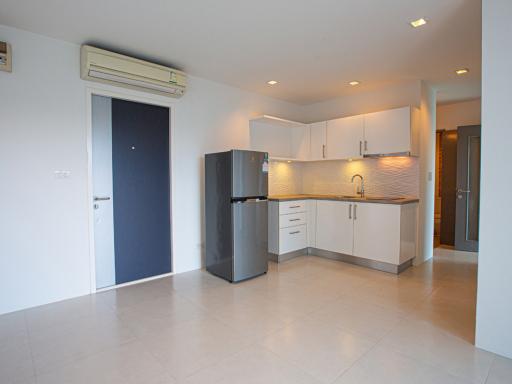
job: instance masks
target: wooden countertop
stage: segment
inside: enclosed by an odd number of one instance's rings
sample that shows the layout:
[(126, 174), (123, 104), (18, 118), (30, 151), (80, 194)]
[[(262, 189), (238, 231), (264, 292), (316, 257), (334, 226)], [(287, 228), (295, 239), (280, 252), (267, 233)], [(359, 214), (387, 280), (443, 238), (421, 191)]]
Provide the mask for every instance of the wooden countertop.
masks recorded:
[(268, 196), (268, 201), (282, 201), (305, 200), (309, 199), (320, 200), (346, 201), (388, 204), (400, 205), (419, 202), (419, 198), (403, 197), (394, 197), (372, 196), (362, 198), (358, 197), (353, 197), (346, 195), (313, 194), (293, 194), (289, 195), (274, 195)]

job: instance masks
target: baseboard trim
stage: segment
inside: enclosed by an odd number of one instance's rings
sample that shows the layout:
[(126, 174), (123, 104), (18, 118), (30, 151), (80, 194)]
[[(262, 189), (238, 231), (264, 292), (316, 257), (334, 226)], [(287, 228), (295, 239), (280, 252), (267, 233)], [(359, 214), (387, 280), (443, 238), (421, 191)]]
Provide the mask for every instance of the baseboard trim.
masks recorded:
[(279, 263), (282, 262), (298, 257), (303, 256), (305, 256), (309, 254), (309, 250), (308, 248), (304, 248), (302, 249), (283, 254), (279, 255), (273, 253), (269, 253), (269, 260), (275, 262)]
[(377, 270), (389, 273), (396, 274), (400, 273), (412, 265), (413, 258), (399, 265), (396, 265), (384, 262), (377, 261), (349, 255), (324, 250), (316, 248), (310, 247), (308, 250), (308, 254), (312, 256), (316, 256), (344, 262)]

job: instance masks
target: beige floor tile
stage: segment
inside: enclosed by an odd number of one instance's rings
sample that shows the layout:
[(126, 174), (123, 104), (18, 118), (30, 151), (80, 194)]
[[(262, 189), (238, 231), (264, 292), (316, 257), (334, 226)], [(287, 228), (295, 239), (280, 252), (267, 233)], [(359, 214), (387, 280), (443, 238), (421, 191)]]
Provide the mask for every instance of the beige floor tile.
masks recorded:
[(376, 340), (380, 339), (400, 323), (403, 318), (399, 312), (392, 310), (373, 304), (358, 300), (350, 296), (344, 296), (339, 299), (330, 303), (323, 308), (313, 313), (309, 317), (327, 325), (338, 329), (351, 331)]
[(158, 298), (138, 303), (132, 306), (119, 311), (117, 316), (122, 324), (138, 337), (142, 338), (149, 335), (161, 332), (164, 330), (192, 320), (198, 319), (207, 316), (207, 312), (202, 308), (181, 297), (176, 294), (171, 295)]
[(205, 384), (209, 383), (216, 384), (237, 384), (241, 383), (254, 384), (265, 384), (269, 383), (290, 384), (314, 384), (319, 382), (296, 366), (291, 364), (273, 353), (259, 346), (252, 346), (228, 358), (213, 366), (200, 371), (187, 379), (187, 384)]
[(182, 379), (204, 368), (214, 364), (229, 356), (234, 354), (249, 345), (249, 341), (230, 327), (212, 317), (208, 317), (187, 322), (147, 337), (143, 341), (149, 351), (163, 364), (167, 371), (174, 377)]
[(35, 372), (32, 359), (30, 345), (26, 334), (17, 334), (16, 336), (10, 337), (4, 337), (2, 343), (0, 343), (0, 383), (14, 383), (18, 381), (23, 381), (31, 379), (35, 376)]
[(504, 358), (506, 357), (496, 356), (495, 360), (494, 360), (492, 365), (487, 379), (486, 384), (510, 384), (512, 381), (512, 359)]
[(357, 362), (347, 371), (335, 381), (335, 384), (442, 384), (470, 384), (470, 383), (426, 364), (420, 362), (387, 348), (377, 346)]
[(148, 352), (140, 342), (134, 341), (112, 349), (94, 355), (86, 358), (77, 360), (71, 363), (38, 376), (38, 384), (88, 384), (92, 383), (97, 384), (161, 384), (165, 383), (172, 384), (177, 382), (164, 369), (160, 363)]
[(383, 338), (382, 343), (410, 357), (440, 368), (453, 375), (478, 384), (483, 384), (488, 374), (494, 355), (485, 351), (475, 348), (472, 344), (426, 322), (407, 319)]
[(81, 358), (93, 355), (102, 351), (127, 343), (135, 338), (132, 332), (122, 324), (114, 313), (110, 312), (97, 317), (83, 317), (54, 326), (30, 332), (30, 341), (36, 373), (39, 374)]
[(347, 369), (375, 344), (375, 342), (356, 334), (345, 332), (308, 319), (295, 322), (261, 340), (261, 345), (288, 361), (299, 366), (306, 372), (324, 383), (330, 383)]
[[(124, 369), (139, 382), (149, 370), (147, 379), (150, 384), (173, 382), (194, 374), (193, 382), (269, 382), (311, 382), (312, 377), (324, 383), (338, 378), (342, 382), (385, 382), (453, 383), (468, 382), (482, 384), (487, 376), (490, 384), (508, 382), (509, 362), (473, 347), (476, 277), (476, 254), (455, 252), (449, 249), (435, 249), (435, 258), (398, 276), (314, 256), (300, 257), (281, 264), (269, 263), (269, 272), (264, 276), (236, 284), (231, 284), (204, 271), (195, 271), (6, 315), (0, 316), (0, 383), (33, 384), (35, 372), (41, 378), (40, 382), (82, 382), (80, 376), (94, 382), (107, 379), (111, 382), (132, 382), (124, 377)], [(140, 364), (132, 362), (134, 353), (137, 344), (142, 351)], [(242, 376), (246, 370), (254, 371), (251, 376)], [(106, 373), (96, 380), (95, 373)], [(101, 365), (103, 360), (114, 366)]]
[(58, 326), (66, 326), (66, 324), (82, 318), (89, 317), (103, 316), (106, 313), (113, 312), (109, 307), (102, 302), (99, 295), (87, 295), (78, 298), (66, 300), (29, 309), (25, 313), (28, 330), (30, 333), (38, 331), (42, 329)]
[(0, 316), (0, 345), (2, 345), (5, 340), (10, 339), (14, 337), (19, 337), (23, 336), (27, 334), (27, 330), (25, 318), (25, 311), (19, 311)]

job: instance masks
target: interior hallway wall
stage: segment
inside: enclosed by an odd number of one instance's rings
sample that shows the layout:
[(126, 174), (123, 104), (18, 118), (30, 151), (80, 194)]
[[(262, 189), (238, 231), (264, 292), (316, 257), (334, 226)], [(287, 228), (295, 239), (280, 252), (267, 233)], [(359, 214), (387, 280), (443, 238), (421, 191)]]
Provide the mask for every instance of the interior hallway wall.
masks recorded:
[(456, 130), (458, 126), (475, 125), (479, 125), (481, 122), (481, 98), (462, 102), (437, 105), (436, 118), (436, 130)]
[(482, 136), (480, 230), (477, 303), (476, 336), (476, 346), (512, 358), (512, 262), (510, 218), (512, 217), (512, 204), (497, 196), (497, 192), (506, 193), (512, 189), (512, 178), (510, 174), (510, 145), (512, 141), (512, 133), (510, 119), (510, 101), (512, 97), (512, 76), (510, 72), (512, 65), (512, 51), (508, 48), (512, 35), (512, 2), (508, 0), (483, 0), (483, 60), (482, 83), (483, 87), (482, 100)]

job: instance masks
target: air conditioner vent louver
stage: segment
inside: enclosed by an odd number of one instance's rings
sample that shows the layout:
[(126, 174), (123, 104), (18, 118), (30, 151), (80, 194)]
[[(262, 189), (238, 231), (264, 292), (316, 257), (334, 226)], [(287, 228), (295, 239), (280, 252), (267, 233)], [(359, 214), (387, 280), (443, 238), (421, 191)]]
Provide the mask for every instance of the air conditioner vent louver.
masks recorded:
[(180, 97), (185, 93), (187, 82), (186, 74), (180, 71), (156, 64), (86, 45), (83, 45), (81, 49), (81, 78), (87, 80), (101, 82), (163, 95), (173, 97)]

